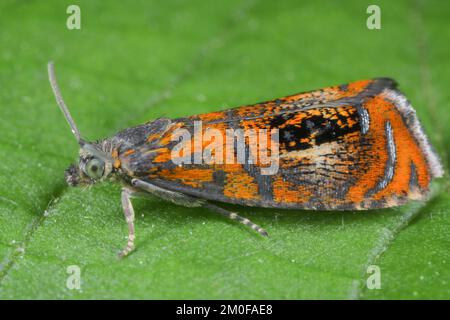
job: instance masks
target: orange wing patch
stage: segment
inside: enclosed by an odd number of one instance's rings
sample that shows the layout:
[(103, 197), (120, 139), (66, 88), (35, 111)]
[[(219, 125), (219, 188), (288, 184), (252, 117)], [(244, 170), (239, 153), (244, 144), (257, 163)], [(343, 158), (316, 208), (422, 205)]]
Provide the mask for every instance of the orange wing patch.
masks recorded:
[(166, 180), (180, 183), (189, 186), (196, 188), (202, 187), (204, 183), (213, 181), (213, 169), (188, 169), (180, 167), (177, 167), (173, 169), (164, 169), (158, 172), (154, 175), (151, 176)]
[(227, 174), (224, 189), (224, 196), (231, 198), (239, 199), (254, 200), (259, 198), (258, 191), (258, 185), (253, 177), (244, 171), (239, 174)]

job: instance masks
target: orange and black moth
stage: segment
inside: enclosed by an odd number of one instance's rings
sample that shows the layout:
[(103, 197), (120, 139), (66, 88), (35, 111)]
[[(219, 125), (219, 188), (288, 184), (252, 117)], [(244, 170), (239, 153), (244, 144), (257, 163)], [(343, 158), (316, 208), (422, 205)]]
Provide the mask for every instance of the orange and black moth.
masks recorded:
[[(154, 195), (187, 207), (204, 207), (244, 224), (263, 235), (268, 235), (265, 230), (249, 220), (218, 206), (218, 202), (258, 207), (317, 210), (361, 210), (387, 208), (401, 205), (410, 200), (426, 200), (431, 180), (443, 175), (442, 167), (425, 134), (413, 108), (402, 93), (398, 91), (395, 81), (385, 78), (358, 81), (288, 96), (266, 102), (221, 111), (175, 119), (162, 118), (118, 132), (115, 136), (95, 142), (88, 142), (82, 138), (62, 98), (55, 80), (53, 65), (49, 62), (49, 77), (56, 99), (80, 145), (79, 162), (66, 170), (66, 181), (72, 186), (90, 184), (112, 178), (122, 183), (122, 204), (129, 230), (128, 242), (120, 255), (125, 256), (134, 249), (134, 212), (130, 197), (144, 195)], [(200, 122), (202, 133), (212, 129), (225, 133), (229, 129), (277, 131), (277, 141), (270, 141), (277, 145), (278, 169), (274, 174), (262, 174), (263, 164), (248, 157), (243, 163), (237, 161), (195, 162), (176, 163), (173, 158), (173, 150), (179, 141), (173, 135), (180, 128), (193, 135), (190, 144), (195, 145), (195, 124)], [(244, 145), (247, 153), (260, 147), (244, 138)], [(183, 158), (195, 158), (197, 149), (189, 147), (190, 155), (184, 150)], [(223, 147), (230, 147), (227, 139)], [(203, 147), (209, 141), (202, 141)], [(230, 157), (224, 153), (220, 157)]]

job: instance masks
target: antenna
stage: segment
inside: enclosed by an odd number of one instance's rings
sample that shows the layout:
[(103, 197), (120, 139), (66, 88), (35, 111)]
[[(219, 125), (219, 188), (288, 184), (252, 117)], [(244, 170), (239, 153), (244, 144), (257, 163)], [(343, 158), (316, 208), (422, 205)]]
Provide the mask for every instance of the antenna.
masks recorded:
[(66, 105), (64, 101), (57, 83), (55, 74), (54, 69), (54, 63), (49, 61), (48, 66), (48, 74), (50, 83), (57, 103), (60, 109), (63, 113), (70, 127), (72, 132), (81, 146), (85, 144), (84, 140), (82, 139), (79, 131)]

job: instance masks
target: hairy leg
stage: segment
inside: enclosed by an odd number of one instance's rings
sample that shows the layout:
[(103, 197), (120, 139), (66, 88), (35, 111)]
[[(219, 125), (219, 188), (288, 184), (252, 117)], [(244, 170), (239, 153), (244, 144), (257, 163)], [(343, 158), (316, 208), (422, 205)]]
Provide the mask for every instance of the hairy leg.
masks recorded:
[(249, 219), (242, 217), (235, 213), (222, 208), (217, 206), (210, 203), (206, 203), (202, 206), (206, 208), (207, 208), (224, 216), (231, 219), (239, 222), (249, 227), (257, 232), (261, 235), (264, 236), (268, 236), (268, 235), (267, 231), (263, 229), (263, 228), (249, 220)]
[(134, 192), (131, 188), (123, 187), (121, 195), (121, 200), (124, 213), (126, 221), (128, 225), (128, 241), (126, 247), (119, 253), (119, 257), (123, 257), (128, 255), (134, 248), (135, 233), (134, 220), (135, 215), (133, 207), (130, 199)]

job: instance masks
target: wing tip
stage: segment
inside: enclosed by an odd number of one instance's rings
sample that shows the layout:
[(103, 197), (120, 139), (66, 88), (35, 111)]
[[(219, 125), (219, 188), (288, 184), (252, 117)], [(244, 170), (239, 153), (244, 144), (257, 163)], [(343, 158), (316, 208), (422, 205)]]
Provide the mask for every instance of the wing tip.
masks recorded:
[(409, 129), (413, 135), (424, 154), (430, 169), (431, 176), (438, 178), (444, 175), (443, 167), (439, 156), (430, 142), (420, 121), (418, 118), (415, 110), (404, 94), (399, 91), (394, 87), (392, 88), (385, 88), (382, 93), (386, 98), (392, 101), (403, 118)]

